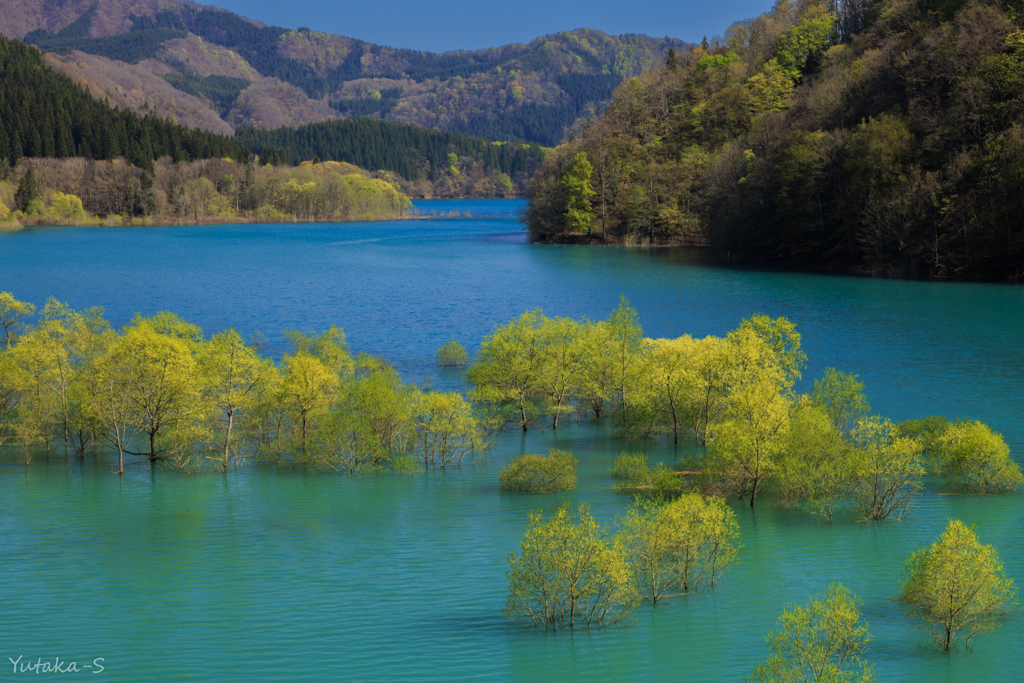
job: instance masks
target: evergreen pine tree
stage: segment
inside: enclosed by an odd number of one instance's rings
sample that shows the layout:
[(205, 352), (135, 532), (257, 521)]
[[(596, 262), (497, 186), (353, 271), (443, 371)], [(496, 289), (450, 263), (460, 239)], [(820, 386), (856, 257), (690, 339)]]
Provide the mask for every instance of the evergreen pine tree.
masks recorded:
[(14, 198), (15, 207), (21, 211), (25, 211), (32, 200), (39, 198), (39, 191), (35, 176), (34, 170), (30, 168), (21, 179)]

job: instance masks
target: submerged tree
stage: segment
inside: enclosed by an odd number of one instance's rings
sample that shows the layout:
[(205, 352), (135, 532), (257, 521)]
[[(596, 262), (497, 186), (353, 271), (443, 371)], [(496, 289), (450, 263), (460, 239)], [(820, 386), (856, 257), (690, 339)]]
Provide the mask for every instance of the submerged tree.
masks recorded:
[(973, 527), (968, 527), (959, 520), (950, 520), (944, 533), (930, 547), (914, 552), (906, 563), (900, 582), (899, 599), (915, 608), (919, 617), (930, 625), (941, 648), (947, 651), (953, 648), (961, 636), (966, 635), (965, 647), (970, 650), (972, 639), (980, 633), (995, 629), (1000, 619), (1017, 605), (1016, 592), (1012, 579), (1006, 577), (995, 549), (990, 545), (981, 545)]
[(503, 611), (511, 619), (530, 623), (538, 629), (558, 629), (619, 624), (626, 620), (639, 601), (638, 595), (624, 550), (616, 543), (610, 545), (602, 536), (602, 530), (585, 505), (581, 505), (576, 520), (565, 505), (545, 521), (539, 512), (529, 514), (529, 526), (521, 542), (520, 554), (508, 554), (509, 571), (505, 575), (510, 591)]
[(467, 366), (469, 362), (469, 356), (462, 344), (457, 341), (452, 339), (447, 341), (436, 353), (437, 366), (444, 368), (451, 368), (449, 367), (463, 368)]
[(986, 425), (977, 421), (961, 421), (947, 426), (934, 445), (933, 469), (956, 487), (976, 492), (987, 493), (1017, 490), (1024, 480), (1019, 467), (1010, 457), (1009, 448), (1002, 437)]
[(873, 668), (859, 659), (869, 640), (866, 625), (860, 625), (860, 600), (840, 584), (834, 582), (821, 597), (812, 596), (805, 605), (790, 606), (785, 609), (779, 619), (781, 630), (769, 633), (767, 640), (773, 655), (757, 665), (748, 681), (759, 683), (789, 683), (798, 681), (828, 683), (868, 683), (874, 680)]
[(737, 552), (738, 525), (733, 511), (719, 498), (705, 498), (697, 494), (687, 494), (671, 502), (660, 500), (639, 500), (620, 521), (618, 537), (630, 560), (638, 585), (642, 587), (642, 595), (654, 604), (664, 598), (715, 587), (723, 572), (735, 559)]
[(893, 515), (900, 520), (920, 488), (924, 469), (921, 459), (921, 446), (916, 440), (899, 435), (890, 421), (872, 416), (858, 422), (853, 435), (854, 445), (861, 451), (863, 462), (855, 493), (856, 501), (864, 520), (883, 520)]
[(500, 490), (505, 491), (512, 491), (538, 493), (549, 493), (570, 490), (576, 488), (578, 461), (570, 452), (552, 448), (546, 457), (536, 454), (525, 454), (513, 459), (499, 474)]

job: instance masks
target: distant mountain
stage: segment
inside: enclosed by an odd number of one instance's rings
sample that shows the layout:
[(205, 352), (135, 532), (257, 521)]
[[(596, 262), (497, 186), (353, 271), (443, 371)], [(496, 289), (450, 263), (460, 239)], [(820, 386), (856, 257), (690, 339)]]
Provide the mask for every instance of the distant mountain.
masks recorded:
[(249, 159), (249, 151), (234, 139), (184, 127), (164, 118), (152, 116), (140, 117), (129, 111), (113, 109), (84, 92), (65, 76), (45, 67), (38, 52), (22, 43), (0, 36), (0, 164), (1, 180), (6, 180), (6, 173), (23, 157), (104, 159), (111, 160), (122, 157), (132, 165), (152, 172), (154, 160), (166, 156), (176, 161), (185, 159), (231, 158), (241, 162)]
[(633, 35), (613, 36), (586, 28), (544, 36), (526, 44), (438, 54), (392, 48), (303, 28), (294, 31), (267, 26), (223, 10), (173, 0), (0, 0), (0, 33), (33, 44), (50, 53), (47, 62), (114, 104), (144, 113), (155, 111), (219, 134), (243, 126), (267, 129), (362, 116), (502, 140), (519, 139), (547, 145), (558, 144), (565, 129), (591, 104), (608, 100), (616, 84), (666, 60), (670, 48), (680, 51), (689, 47), (680, 40)]

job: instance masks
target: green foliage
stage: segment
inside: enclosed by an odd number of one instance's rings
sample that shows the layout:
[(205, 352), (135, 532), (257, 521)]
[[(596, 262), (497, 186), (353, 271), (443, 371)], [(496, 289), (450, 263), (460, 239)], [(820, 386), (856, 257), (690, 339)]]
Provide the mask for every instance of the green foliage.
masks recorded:
[(763, 662), (756, 665), (753, 674), (746, 680), (761, 683), (786, 683), (797, 681), (828, 683), (868, 683), (875, 680), (873, 668), (860, 659), (869, 641), (866, 624), (861, 626), (859, 609), (862, 601), (838, 583), (832, 583), (821, 597), (811, 596), (805, 605), (791, 606), (785, 609), (779, 619), (781, 630), (769, 633), (767, 640), (773, 654)]
[(618, 543), (609, 544), (602, 536), (603, 531), (585, 505), (581, 505), (577, 517), (571, 514), (567, 506), (561, 508), (545, 522), (540, 513), (530, 513), (529, 526), (521, 542), (519, 554), (511, 553), (507, 557), (510, 570), (505, 574), (509, 592), (504, 611), (509, 618), (532, 624), (535, 628), (552, 630), (595, 627), (624, 623), (640, 600), (625, 552)]
[(468, 370), (467, 377), (474, 385), (473, 396), (475, 401), (509, 409), (509, 420), (526, 431), (531, 423), (538, 419), (535, 403), (541, 391), (540, 381), (545, 359), (540, 334), (543, 316), (539, 311), (525, 313), (517, 320), (496, 328), (494, 332), (484, 339), (474, 361)]
[(95, 100), (70, 79), (44, 64), (38, 51), (19, 42), (0, 38), (0, 107), (0, 155), (13, 164), (23, 157), (50, 157), (63, 158), (79, 156), (89, 159), (114, 159), (126, 155), (130, 162), (152, 172), (152, 161), (163, 156), (198, 159), (230, 157), (243, 162), (248, 156), (248, 151), (234, 140), (183, 127), (171, 120), (149, 115), (143, 118), (127, 110), (118, 110)]
[(811, 512), (831, 523), (838, 510), (855, 490), (864, 472), (864, 454), (853, 447), (836, 427), (825, 408), (812, 399), (804, 397), (793, 406), (782, 459), (775, 478), (776, 494), (783, 505), (789, 507), (807, 506)]
[[(640, 230), (652, 244), (709, 244), (727, 258), (902, 276), (1020, 278), (1024, 235), (1004, 227), (1019, 223), (1024, 185), (1024, 136), (1019, 125), (1024, 109), (1024, 55), (1019, 8), (956, 2), (935, 5), (885, 2), (869, 11), (864, 3), (776, 3), (768, 13), (731, 28), (727, 51), (696, 48), (680, 56), (677, 68), (657, 67), (621, 85), (604, 115), (584, 121), (538, 172), (527, 220), (532, 240), (569, 241), (560, 177), (575, 155), (584, 152), (593, 163), (594, 213), (601, 220), (603, 240), (614, 243), (635, 242)], [(885, 55), (894, 55), (921, 68), (896, 66)], [(733, 58), (727, 67), (711, 68)]]
[(1017, 490), (1024, 481), (1020, 469), (1010, 457), (1010, 451), (1001, 435), (994, 432), (986, 425), (976, 421), (961, 421), (947, 426), (934, 443), (935, 456), (932, 462), (933, 469), (956, 487), (975, 492), (988, 493)]
[(483, 139), (462, 134), (430, 130), (407, 124), (398, 124), (363, 118), (310, 124), (296, 128), (287, 127), (269, 131), (241, 127), (236, 132), (236, 140), (262, 157), (272, 150), (285, 150), (286, 160), (293, 165), (312, 158), (345, 162), (367, 169), (392, 171), (409, 180), (430, 177), (433, 171), (449, 169), (448, 153), (481, 162), (485, 169), (498, 171), (514, 176), (532, 171), (544, 158), (543, 148), (533, 145), (494, 145)]
[(645, 476), (649, 468), (646, 455), (641, 452), (637, 452), (633, 453), (624, 451), (615, 459), (610, 474), (613, 478), (618, 478), (631, 480), (638, 475), (641, 477)]
[(436, 357), (438, 366), (444, 368), (454, 367), (459, 368), (463, 368), (467, 366), (469, 362), (469, 356), (462, 344), (455, 340), (449, 340), (437, 350)]
[(413, 406), (415, 430), (413, 446), (425, 468), (445, 468), (449, 466), (461, 467), (463, 460), (486, 447), (483, 429), (471, 406), (462, 395), (454, 392), (448, 393), (428, 392), (417, 396)]
[(923, 456), (930, 462), (934, 462), (937, 457), (938, 440), (944, 433), (949, 424), (943, 416), (930, 416), (925, 418), (909, 420), (896, 425), (895, 433), (900, 436), (914, 439), (921, 444)]
[(500, 490), (515, 492), (548, 493), (571, 490), (576, 487), (578, 461), (570, 452), (551, 448), (547, 456), (527, 454), (514, 458), (499, 474)]
[(845, 373), (834, 368), (826, 368), (821, 379), (814, 380), (811, 399), (825, 410), (833, 425), (843, 437), (848, 437), (857, 421), (867, 415), (871, 410), (864, 393), (864, 384), (858, 381), (858, 376)]
[(565, 222), (569, 229), (576, 232), (589, 233), (594, 219), (591, 203), (591, 199), (595, 193), (591, 185), (592, 167), (585, 153), (581, 152), (574, 157), (572, 162), (562, 174), (562, 182), (565, 201)]
[(974, 527), (968, 527), (958, 520), (950, 520), (944, 533), (930, 547), (914, 552), (906, 563), (900, 582), (899, 599), (915, 608), (917, 615), (930, 625), (940, 647), (947, 652), (956, 646), (960, 637), (966, 635), (965, 647), (969, 650), (973, 638), (980, 633), (993, 630), (1001, 618), (1017, 605), (1016, 592), (1012, 579), (1006, 577), (995, 549), (978, 541)]
[(642, 466), (636, 463), (629, 463), (634, 466), (629, 472), (625, 481), (616, 485), (614, 490), (618, 493), (657, 500), (670, 500), (683, 494), (692, 488), (680, 472), (663, 464), (658, 464), (651, 468), (645, 461)]
[(814, 63), (820, 55), (834, 40), (836, 16), (828, 12), (821, 6), (812, 6), (806, 12), (802, 21), (780, 36), (776, 44), (776, 59), (782, 71), (795, 81), (800, 80), (810, 64)]
[(618, 520), (619, 531), (617, 536), (630, 559), (636, 580), (644, 597), (655, 604), (661, 599), (691, 592), (713, 589), (723, 573), (735, 560), (738, 549), (736, 542), (739, 532), (734, 512), (719, 498), (705, 498), (691, 493), (671, 502), (638, 500), (625, 517)]
[(921, 478), (925, 471), (922, 463), (921, 446), (917, 441), (900, 435), (890, 421), (876, 417), (869, 417), (859, 421), (852, 434), (852, 441), (862, 454), (863, 461), (855, 493), (856, 503), (864, 520), (883, 520), (893, 515), (900, 520), (921, 487)]
[(788, 101), (794, 89), (794, 82), (792, 76), (781, 67), (776, 59), (772, 59), (765, 64), (762, 70), (749, 78), (746, 84), (750, 94), (750, 104), (751, 112), (754, 116), (764, 113), (781, 111), (788, 106)]
[(715, 69), (733, 64), (739, 61), (739, 57), (733, 52), (725, 52), (727, 53), (712, 55), (706, 55), (700, 58), (697, 62), (697, 69), (701, 71), (707, 71), (710, 69)]
[(800, 349), (800, 338), (792, 324), (783, 318), (773, 320), (765, 316), (754, 316), (729, 335), (733, 356), (726, 395), (727, 410), (712, 436), (702, 479), (724, 495), (750, 496), (750, 505), (754, 505), (758, 492), (777, 470), (785, 449), (792, 399), (788, 392), (798, 377), (806, 357)]

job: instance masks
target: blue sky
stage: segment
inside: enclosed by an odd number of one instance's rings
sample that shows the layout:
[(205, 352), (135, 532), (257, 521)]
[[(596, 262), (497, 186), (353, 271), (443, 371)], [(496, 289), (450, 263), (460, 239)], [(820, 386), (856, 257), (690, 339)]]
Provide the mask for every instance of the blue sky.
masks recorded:
[(427, 2), (412, 0), (379, 0), (375, 2), (344, 0), (289, 0), (285, 2), (264, 0), (205, 0), (209, 3), (265, 23), (289, 28), (306, 27), (396, 47), (435, 51), (484, 48), (516, 42), (528, 42), (538, 36), (563, 30), (586, 27), (614, 34), (641, 33), (658, 37), (669, 36), (693, 42), (721, 33), (735, 20), (755, 16), (770, 8), (771, 0), (666, 1), (659, 0), (508, 0), (501, 2), (486, 0), (447, 0), (443, 2)]

